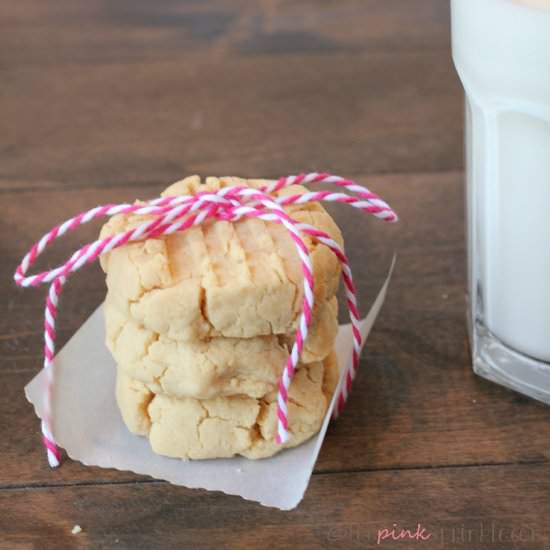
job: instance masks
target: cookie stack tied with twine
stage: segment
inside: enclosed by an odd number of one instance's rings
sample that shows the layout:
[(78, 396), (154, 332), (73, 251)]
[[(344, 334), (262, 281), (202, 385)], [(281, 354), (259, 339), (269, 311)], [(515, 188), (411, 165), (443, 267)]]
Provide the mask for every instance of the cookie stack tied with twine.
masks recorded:
[[(21, 288), (49, 284), (44, 313), (44, 367), (46, 381), (41, 418), (42, 439), (51, 468), (61, 465), (61, 455), (53, 434), (55, 389), (56, 322), (60, 297), (71, 274), (101, 258), (110, 291), (106, 302), (107, 340), (118, 362), (117, 397), (127, 424), (135, 432), (148, 435), (154, 449), (163, 454), (180, 457), (269, 456), (284, 447), (300, 444), (317, 431), (338, 377), (338, 369), (332, 348), (336, 331), (336, 290), (341, 273), (352, 332), (351, 361), (344, 368), (334, 411), (335, 418), (344, 407), (360, 362), (362, 335), (351, 268), (343, 249), (341, 234), (319, 202), (339, 202), (388, 222), (397, 222), (397, 215), (378, 195), (350, 180), (324, 172), (286, 176), (275, 180), (209, 179), (203, 186), (197, 176), (172, 185), (161, 197), (132, 204), (103, 204), (77, 214), (45, 233), (29, 250), (15, 270), (14, 280)], [(64, 235), (105, 216), (113, 219), (102, 229), (102, 237), (79, 248), (64, 263), (33, 275), (28, 272), (45, 250)], [(299, 186), (300, 184), (333, 184), (338, 190), (310, 190)], [(287, 359), (283, 369), (274, 366), (277, 354)], [(283, 228), (288, 234), (269, 228), (263, 222)], [(280, 376), (275, 389), (273, 371)]]
[[(300, 444), (318, 432), (338, 380), (338, 367), (333, 347), (338, 329), (336, 293), (341, 273), (340, 261), (333, 252), (309, 235), (302, 235), (312, 267), (314, 304), (309, 329), (287, 397), (288, 439), (282, 444), (276, 443), (278, 384), (294, 344), (303, 302), (303, 271), (295, 243), (285, 226), (253, 217), (243, 217), (235, 221), (211, 219), (184, 231), (127, 244), (100, 257), (108, 288), (105, 304), (106, 342), (117, 364), (116, 400), (129, 431), (148, 437), (153, 450), (160, 455), (196, 459), (228, 457), (238, 454), (251, 458), (269, 457), (284, 448)], [(219, 193), (221, 189), (232, 187), (262, 189), (269, 182), (236, 178), (207, 178), (203, 184), (195, 175), (170, 186), (161, 196), (172, 197)], [(318, 201), (285, 205), (284, 210), (296, 223), (308, 225), (324, 233), (343, 249), (343, 239), (337, 225)], [(146, 223), (146, 215), (114, 215), (101, 231), (101, 240)], [(303, 186), (293, 185), (272, 193), (272, 197), (299, 196), (307, 192)]]

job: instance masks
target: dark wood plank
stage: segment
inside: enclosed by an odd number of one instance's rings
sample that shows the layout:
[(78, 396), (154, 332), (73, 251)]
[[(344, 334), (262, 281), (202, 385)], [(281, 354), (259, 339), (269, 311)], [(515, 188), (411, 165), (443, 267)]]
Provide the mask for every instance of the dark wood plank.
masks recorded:
[[(398, 254), (397, 268), (385, 307), (369, 341), (362, 368), (348, 406), (342, 418), (331, 426), (317, 466), (317, 472), (426, 466), (541, 462), (550, 459), (550, 438), (547, 431), (550, 409), (475, 377), (471, 370), (465, 328), (464, 297), (464, 255), (462, 217), (462, 177), (459, 173), (409, 176), (400, 175), (359, 178), (384, 196), (402, 216), (399, 225), (389, 226), (343, 208), (331, 209), (343, 229), (364, 310), (382, 280), (394, 249)], [(43, 289), (22, 291), (7, 283), (0, 287), (0, 341), (2, 386), (11, 389), (0, 406), (3, 410), (0, 416), (5, 437), (0, 448), (1, 471), (0, 485), (89, 481), (134, 479), (129, 475), (87, 468), (69, 462), (53, 474), (45, 464), (38, 438), (38, 425), (21, 389), (40, 366)], [(4, 244), (4, 261), (0, 267), (1, 278), (7, 282), (16, 263), (32, 240), (54, 223), (92, 204), (154, 196), (160, 189), (151, 185), (133, 189), (123, 186), (63, 192), (54, 189), (30, 192), (2, 193), (8, 206), (0, 226), (3, 235), (9, 229), (14, 238)], [(90, 267), (74, 276), (68, 284), (60, 314), (61, 342), (69, 336), (102, 300), (105, 285), (98, 266)], [(61, 261), (78, 241), (76, 237), (57, 247), (44, 265)], [(94, 237), (97, 226), (84, 229), (80, 239)], [(21, 220), (19, 203), (27, 205), (27, 215)], [(42, 212), (43, 204), (51, 206)]]
[(313, 169), (347, 173), (417, 172), (461, 169), (462, 118), (461, 89), (449, 58), (447, 3), (436, 0), (342, 2), (262, 3), (226, 2), (166, 2), (91, 2), (77, 5), (67, 1), (56, 4), (8, 2), (7, 14), (0, 24), (0, 62), (3, 67), (0, 106), (3, 132), (0, 137), (0, 188), (98, 183), (166, 181), (191, 172), (274, 176)]
[[(155, 548), (225, 548), (239, 550), (243, 548), (265, 548), (286, 549), (297, 546), (306, 549), (361, 548), (472, 549), (544, 550), (550, 548), (547, 517), (550, 513), (550, 465), (533, 466), (483, 467), (315, 475), (301, 505), (293, 512), (283, 512), (220, 494), (189, 490), (159, 483), (27, 489), (0, 491), (0, 530), (3, 548), (127, 548), (133, 550)], [(415, 532), (419, 523), (424, 529), (423, 534), (428, 540), (376, 541), (384, 529), (408, 529)], [(76, 523), (84, 530), (76, 536), (69, 533)]]
[(126, 61), (164, 59), (185, 50), (202, 50), (231, 55), (235, 53), (260, 54), (332, 53), (340, 51), (353, 52), (376, 49), (388, 51), (418, 49), (448, 49), (449, 5), (439, 0), (391, 0), (381, 3), (376, 0), (343, 0), (337, 3), (308, 0), (297, 2), (274, 2), (270, 0), (260, 0), (252, 4), (244, 0), (206, 0), (201, 2), (161, 0), (153, 3), (143, 0), (124, 0), (114, 3), (96, 0), (76, 4), (68, 0), (54, 2), (5, 0), (3, 4), (2, 33), (2, 54), (7, 63), (15, 62), (27, 65), (98, 61), (110, 62), (117, 58)]

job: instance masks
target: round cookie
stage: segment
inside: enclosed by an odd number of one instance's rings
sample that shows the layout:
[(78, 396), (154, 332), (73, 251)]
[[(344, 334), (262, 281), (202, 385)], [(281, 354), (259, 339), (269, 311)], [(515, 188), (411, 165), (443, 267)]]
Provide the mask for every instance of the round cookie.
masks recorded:
[[(106, 343), (119, 367), (131, 378), (145, 383), (153, 392), (175, 397), (194, 397), (200, 399), (207, 399), (217, 396), (246, 395), (259, 398), (275, 388), (283, 368), (286, 363), (293, 340), (293, 336), (260, 336), (247, 339), (235, 338), (213, 338), (207, 342), (200, 340), (193, 342), (177, 340), (153, 332), (124, 317), (113, 304), (109, 295), (104, 305), (106, 325)], [(331, 352), (338, 329), (337, 318), (337, 304), (335, 296), (320, 309), (314, 319), (300, 359), (302, 364), (323, 360)]]
[(319, 430), (336, 384), (338, 368), (335, 355), (331, 353), (325, 361), (309, 364), (298, 369), (289, 391), (288, 415), (289, 421), (289, 440), (282, 446), (275, 442), (276, 424), (276, 392), (271, 392), (262, 398), (257, 399), (242, 396), (220, 397), (204, 400), (189, 398), (179, 399), (152, 393), (143, 383), (132, 380), (119, 368), (117, 375), (117, 400), (123, 419), (131, 432), (148, 436), (153, 452), (170, 457), (197, 459), (221, 458), (241, 455), (254, 459), (272, 456), (284, 448), (296, 446), (310, 438)]
[[(303, 277), (294, 242), (283, 226), (253, 218), (244, 218), (236, 222), (209, 221), (185, 231), (120, 247), (103, 256), (101, 260), (110, 294), (121, 313), (146, 328), (174, 339), (191, 341), (213, 337), (248, 338), (261, 335), (288, 334), (295, 330), (301, 306)], [(303, 236), (312, 261), (315, 284), (315, 298), (317, 305), (326, 302), (336, 293), (340, 272), (339, 262), (332, 252), (312, 238)], [(318, 202), (291, 206), (285, 209), (297, 222), (310, 224), (326, 232), (342, 246), (342, 236), (334, 221)], [(162, 195), (186, 195), (201, 191), (215, 191), (230, 185), (260, 186), (263, 181), (234, 178), (208, 178), (203, 185), (197, 175), (171, 185)], [(147, 218), (143, 216), (120, 216), (112, 218), (101, 230), (102, 238), (142, 224)], [(306, 189), (298, 185), (279, 191), (283, 195), (305, 193)]]

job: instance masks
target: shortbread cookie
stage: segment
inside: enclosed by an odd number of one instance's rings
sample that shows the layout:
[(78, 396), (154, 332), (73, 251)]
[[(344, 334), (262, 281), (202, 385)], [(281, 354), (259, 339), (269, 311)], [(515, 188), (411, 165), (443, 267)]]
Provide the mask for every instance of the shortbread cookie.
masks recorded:
[(324, 361), (305, 366), (298, 370), (290, 387), (288, 409), (290, 439), (282, 446), (274, 442), (277, 426), (275, 391), (259, 399), (248, 397), (218, 397), (206, 400), (187, 398), (178, 399), (154, 394), (143, 383), (132, 380), (118, 368), (116, 397), (122, 416), (129, 430), (137, 434), (148, 436), (152, 449), (159, 454), (172, 457), (198, 459), (230, 457), (239, 454), (253, 459), (271, 456), (286, 447), (293, 447), (307, 440), (319, 430), (336, 384), (338, 368), (334, 352)]
[[(260, 336), (246, 339), (236, 338), (212, 338), (208, 342), (200, 340), (193, 342), (174, 340), (139, 326), (134, 321), (126, 319), (112, 304), (108, 296), (103, 308), (106, 321), (106, 343), (116, 362), (129, 377), (145, 383), (152, 391), (175, 397), (191, 397), (206, 399), (218, 396), (245, 395), (252, 397), (261, 397), (276, 387), (277, 382), (288, 357), (293, 336)], [(306, 363), (323, 360), (332, 351), (338, 327), (336, 298), (332, 298), (320, 311), (312, 325), (300, 361)]]
[[(215, 337), (247, 338), (260, 335), (289, 334), (295, 329), (301, 307), (303, 276), (294, 242), (282, 225), (247, 217), (237, 222), (209, 221), (180, 233), (123, 246), (103, 256), (101, 262), (111, 296), (121, 313), (151, 331), (179, 340), (193, 341)], [(315, 284), (315, 298), (317, 305), (327, 301), (336, 293), (340, 272), (339, 262), (330, 250), (310, 237), (304, 236), (312, 261)], [(326, 232), (342, 246), (342, 236), (334, 221), (318, 202), (289, 206), (286, 210), (297, 222), (306, 223)], [(184, 195), (207, 190), (214, 191), (229, 185), (246, 185), (258, 187), (262, 181), (233, 178), (208, 178), (203, 185), (196, 175), (171, 185), (162, 195)], [(145, 222), (146, 216), (114, 216), (102, 229), (102, 237), (120, 232)], [(306, 189), (298, 185), (278, 192), (285, 195), (304, 193)]]

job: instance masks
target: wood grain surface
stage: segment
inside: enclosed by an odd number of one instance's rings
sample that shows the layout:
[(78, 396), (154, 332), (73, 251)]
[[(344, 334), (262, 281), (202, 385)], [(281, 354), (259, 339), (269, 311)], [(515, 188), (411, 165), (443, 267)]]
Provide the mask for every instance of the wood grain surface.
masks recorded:
[[(550, 455), (550, 409), (472, 375), (465, 324), (462, 159), (462, 92), (450, 60), (448, 6), (446, 0), (244, 1), (21, 1), (5, 0), (0, 21), (0, 193), (2, 208), (0, 223), (0, 382), (4, 390), (0, 405), (0, 548), (371, 548), (550, 549)], [(86, 467), (68, 460), (54, 472), (47, 466), (39, 440), (39, 426), (22, 388), (41, 367), (43, 288), (21, 291), (11, 281), (13, 270), (30, 245), (54, 224), (91, 205), (155, 196), (172, 181), (190, 173), (273, 177), (314, 168), (356, 178), (384, 196), (400, 214), (400, 223), (392, 227), (338, 207), (331, 210), (344, 232), (364, 311), (381, 282), (395, 250), (399, 258), (388, 298), (363, 355), (362, 367), (344, 415), (330, 427), (305, 500), (293, 512), (282, 512), (221, 494), (180, 488), (129, 473)], [(61, 305), (59, 344), (64, 343), (104, 298), (104, 281), (98, 265), (89, 267), (70, 279)], [(54, 265), (96, 234), (98, 225), (86, 228), (56, 245), (40, 266)], [(384, 529), (416, 529), (421, 523), (429, 540), (377, 540)], [(81, 534), (70, 534), (75, 523), (83, 526)]]

